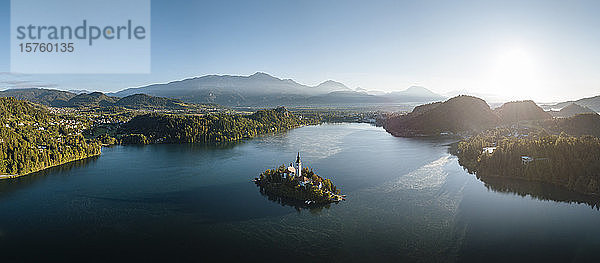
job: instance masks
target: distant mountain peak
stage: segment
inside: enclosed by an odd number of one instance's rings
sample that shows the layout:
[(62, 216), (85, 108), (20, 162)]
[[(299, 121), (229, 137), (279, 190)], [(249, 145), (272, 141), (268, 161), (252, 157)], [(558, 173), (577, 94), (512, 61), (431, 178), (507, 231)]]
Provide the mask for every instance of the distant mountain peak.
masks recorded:
[(323, 91), (331, 92), (338, 91), (352, 91), (352, 90), (342, 83), (335, 81), (331, 80), (328, 80), (321, 83), (315, 87), (317, 89)]
[(409, 94), (424, 94), (422, 95), (428, 94), (430, 95), (435, 93), (428, 89), (424, 87), (420, 86), (411, 86), (402, 92)]
[(247, 77), (257, 79), (273, 79), (280, 80), (279, 78), (273, 77), (273, 76), (263, 72), (257, 72), (253, 74)]
[(410, 86), (409, 88), (404, 91), (420, 91), (431, 92), (431, 91), (421, 86)]
[(154, 84), (147, 86), (126, 89), (112, 94), (121, 97), (141, 93), (153, 96), (173, 98), (179, 99), (185, 102), (200, 103), (213, 103), (231, 106), (281, 105), (286, 104), (295, 105), (299, 104), (354, 103), (367, 103), (428, 102), (442, 99), (442, 96), (429, 92), (423, 88), (415, 88), (413, 94), (396, 94), (390, 97), (382, 93), (376, 95), (363, 91), (356, 91), (339, 82), (332, 80), (325, 81), (315, 86), (300, 84), (291, 79), (281, 79), (263, 72), (257, 72), (249, 76), (229, 75), (207, 75), (161, 84)]
[(405, 90), (401, 91), (392, 92), (387, 95), (390, 96), (404, 96), (418, 98), (430, 98), (438, 100), (439, 99), (444, 99), (445, 97), (441, 95), (435, 93), (428, 89), (421, 86), (411, 86)]
[(343, 85), (342, 83), (332, 80), (327, 80), (319, 84), (319, 86), (322, 85)]
[(346, 88), (347, 88), (344, 84), (336, 81), (330, 80), (326, 80), (328, 81), (325, 81), (316, 86), (316, 87), (331, 86), (342, 86)]

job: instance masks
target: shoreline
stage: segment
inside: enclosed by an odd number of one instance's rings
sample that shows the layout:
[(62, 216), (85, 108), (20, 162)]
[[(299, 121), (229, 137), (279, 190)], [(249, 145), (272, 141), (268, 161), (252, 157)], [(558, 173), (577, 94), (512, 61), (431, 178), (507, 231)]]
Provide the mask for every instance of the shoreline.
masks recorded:
[(0, 180), (4, 180), (13, 179), (25, 176), (51, 168), (56, 167), (70, 163), (76, 161), (87, 159), (92, 157), (101, 156), (101, 151), (100, 153), (81, 158), (79, 158), (71, 160), (61, 163), (50, 166), (23, 174), (11, 175), (0, 175)]
[[(194, 143), (187, 142), (183, 143), (179, 142), (175, 143), (159, 143), (137, 144), (102, 144), (101, 147), (127, 146), (136, 145), (145, 145), (168, 144), (216, 144), (237, 143), (242, 142), (246, 140), (257, 138), (262, 136), (278, 134), (279, 133), (287, 132), (291, 130), (303, 127), (318, 125), (319, 124), (305, 124), (293, 128), (280, 131), (269, 132), (261, 134), (251, 137), (244, 137), (236, 140), (230, 141), (203, 142), (192, 142)], [(29, 175), (38, 172), (51, 168), (59, 166), (72, 162), (87, 159), (93, 157), (99, 156), (103, 153), (100, 150), (100, 153), (81, 158), (71, 160), (61, 163), (39, 169), (23, 174), (0, 174), (0, 181), (3, 180), (13, 179)]]

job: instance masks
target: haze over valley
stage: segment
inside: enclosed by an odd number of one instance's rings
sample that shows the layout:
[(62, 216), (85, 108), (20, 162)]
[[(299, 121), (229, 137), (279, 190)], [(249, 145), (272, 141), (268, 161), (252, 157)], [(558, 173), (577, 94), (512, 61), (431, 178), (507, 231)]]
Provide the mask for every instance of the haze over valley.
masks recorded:
[[(102, 94), (109, 97), (95, 98), (100, 101), (105, 100), (110, 103), (131, 95), (141, 94), (178, 100), (185, 103), (204, 104), (215, 104), (232, 107), (263, 107), (284, 106), (295, 107), (299, 106), (336, 107), (344, 106), (349, 107), (363, 106), (372, 107), (397, 104), (406, 105), (400, 109), (410, 111), (414, 106), (425, 103), (440, 101), (460, 95), (471, 95), (485, 99), (493, 108), (509, 101), (487, 100), (485, 94), (471, 93), (465, 90), (448, 92), (444, 95), (435, 93), (424, 87), (416, 86), (411, 86), (404, 90), (391, 92), (371, 91), (360, 88), (353, 89), (337, 81), (327, 80), (315, 86), (310, 86), (298, 83), (292, 79), (282, 79), (261, 72), (246, 76), (222, 75), (209, 75), (165, 83), (125, 89), (112, 93)], [(62, 106), (69, 105), (68, 101), (78, 95), (93, 94), (98, 97), (101, 92), (93, 92), (85, 90), (74, 90), (64, 91), (54, 88), (38, 87), (34, 88), (23, 87), (19, 88), (10, 88), (0, 92), (0, 96), (14, 96), (51, 106)], [(575, 101), (560, 101), (553, 103), (537, 103), (547, 111), (558, 111), (571, 104), (583, 107), (596, 112), (600, 112), (600, 95), (592, 97), (582, 98)]]
[(0, 262), (476, 262), (600, 262), (600, 24), (600, 1), (520, 0), (453, 1), (411, 0), (276, 1), (114, 0), (0, 0), (0, 123), (0, 245)]

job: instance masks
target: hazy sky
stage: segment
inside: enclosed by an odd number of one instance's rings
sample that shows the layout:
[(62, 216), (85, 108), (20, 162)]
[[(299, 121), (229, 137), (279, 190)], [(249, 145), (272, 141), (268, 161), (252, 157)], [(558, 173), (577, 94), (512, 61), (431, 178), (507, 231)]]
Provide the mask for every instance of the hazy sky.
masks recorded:
[[(600, 1), (313, 1), (216, 1), (212, 2), (170, 0), (152, 2), (152, 75), (15, 75), (0, 73), (0, 90), (17, 80), (37, 81), (33, 85), (54, 85), (58, 88), (115, 91), (124, 88), (209, 74), (249, 75), (260, 70), (281, 78), (291, 78), (303, 84), (314, 85), (329, 79), (342, 82), (352, 88), (360, 87), (371, 90), (401, 90), (413, 85), (420, 85), (442, 94), (466, 91), (481, 94), (498, 94), (513, 99), (531, 98), (540, 101), (558, 101), (600, 95)], [(0, 72), (10, 71), (9, 0), (0, 0)]]

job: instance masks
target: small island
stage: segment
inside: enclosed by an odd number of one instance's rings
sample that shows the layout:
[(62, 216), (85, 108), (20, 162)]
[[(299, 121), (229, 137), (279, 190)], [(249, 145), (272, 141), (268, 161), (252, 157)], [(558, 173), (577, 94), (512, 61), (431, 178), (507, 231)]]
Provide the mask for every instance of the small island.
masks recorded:
[(302, 163), (298, 152), (295, 168), (291, 163), (289, 167), (283, 165), (275, 169), (269, 169), (260, 174), (261, 175), (253, 180), (260, 188), (262, 192), (279, 197), (298, 201), (302, 202), (306, 205), (322, 205), (345, 200), (345, 195), (341, 195), (340, 191), (329, 179), (325, 179), (317, 175), (310, 169), (306, 168), (302, 168)]

